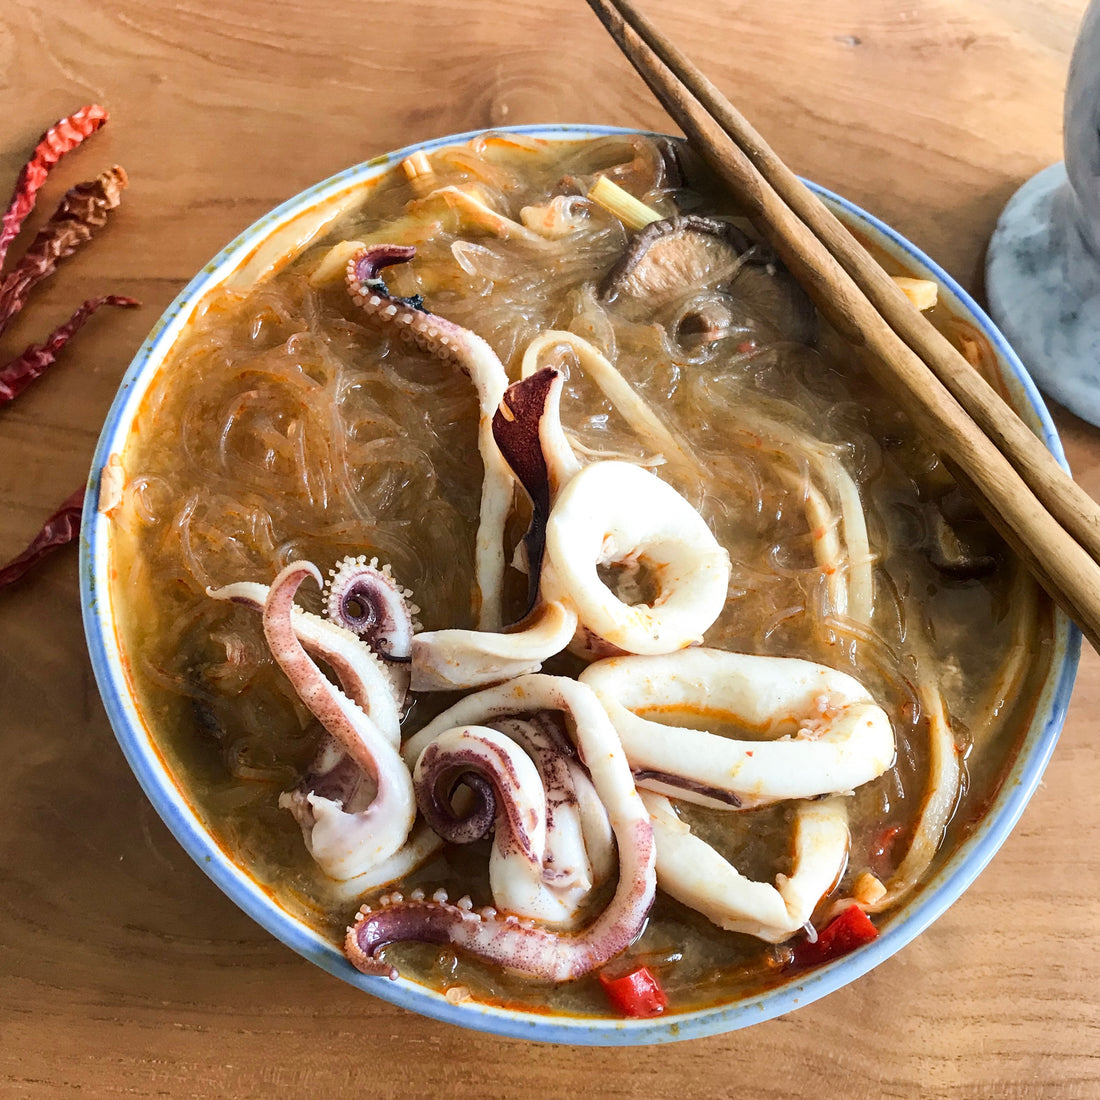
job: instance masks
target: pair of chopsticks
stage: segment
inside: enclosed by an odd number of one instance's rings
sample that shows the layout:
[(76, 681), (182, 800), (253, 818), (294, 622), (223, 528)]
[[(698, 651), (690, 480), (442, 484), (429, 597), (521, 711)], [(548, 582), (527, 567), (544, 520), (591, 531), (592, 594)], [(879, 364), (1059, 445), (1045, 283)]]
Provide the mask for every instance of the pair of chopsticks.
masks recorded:
[(782, 161), (758, 133), (698, 69), (627, 0), (587, 0), (622, 51), (715, 174), (735, 192), (746, 212), (827, 318), (851, 342), (872, 352), (870, 368), (897, 399), (1045, 590), (1078, 625), (1094, 648), (1100, 649), (1100, 507), (1069, 476), (1026, 425), (958, 351), (910, 302), (878, 263)]

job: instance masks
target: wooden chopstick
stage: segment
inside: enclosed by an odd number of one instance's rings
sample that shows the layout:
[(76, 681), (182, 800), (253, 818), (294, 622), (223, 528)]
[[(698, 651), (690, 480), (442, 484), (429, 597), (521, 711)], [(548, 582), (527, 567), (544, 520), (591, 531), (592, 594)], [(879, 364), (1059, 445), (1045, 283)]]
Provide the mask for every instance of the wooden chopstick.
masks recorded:
[(1054, 517), (1100, 562), (1100, 507), (1065, 471), (1034, 433), (938, 329), (915, 307), (884, 270), (823, 203), (776, 154), (756, 130), (694, 64), (628, 0), (607, 0), (607, 6), (615, 9), (734, 142), (795, 215), (812, 230), (896, 332), (920, 356), (984, 432), (1005, 455)]
[[(1027, 564), (1039, 582), (1077, 623), (1093, 647), (1100, 648), (1100, 509), (1061, 469), (1027, 428), (957, 352), (908, 302), (878, 265), (820, 205), (766, 144), (690, 63), (625, 0), (587, 0), (628, 59), (716, 174), (736, 193), (751, 218), (829, 320), (847, 339), (872, 351), (870, 370), (895, 394), (937, 450), (973, 491), (988, 517)], [(778, 191), (788, 192), (796, 209), (808, 212), (805, 222)], [(717, 113), (712, 115), (690, 88), (695, 87)], [(778, 185), (774, 187), (756, 162), (765, 166)], [(694, 71), (691, 87), (678, 74)], [(859, 272), (859, 283), (847, 269)]]

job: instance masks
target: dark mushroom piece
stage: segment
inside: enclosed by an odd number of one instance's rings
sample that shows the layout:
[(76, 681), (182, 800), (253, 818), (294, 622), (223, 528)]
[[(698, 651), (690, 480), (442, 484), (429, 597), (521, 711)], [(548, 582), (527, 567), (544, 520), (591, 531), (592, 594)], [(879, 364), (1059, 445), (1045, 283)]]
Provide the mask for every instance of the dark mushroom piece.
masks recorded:
[(690, 299), (668, 326), (674, 341), (682, 350), (689, 353), (706, 345), (713, 344), (729, 335), (736, 325), (730, 307), (724, 299), (717, 296), (696, 297)]
[(811, 300), (795, 278), (782, 266), (772, 260), (743, 266), (728, 289), (729, 294), (741, 309), (743, 316), (770, 329), (776, 338), (812, 345), (816, 343), (818, 336), (818, 317)]
[[(599, 287), (599, 300), (614, 304), (630, 320), (670, 319), (657, 316), (692, 294), (707, 290), (712, 296), (704, 309), (683, 308), (675, 320), (674, 338), (686, 351), (743, 330), (744, 324), (767, 326), (775, 336), (809, 344), (817, 337), (817, 315), (807, 295), (765, 246), (753, 245), (734, 224), (696, 215), (681, 215), (651, 223), (635, 235), (626, 251), (607, 274)], [(729, 305), (713, 295), (720, 288)]]
[(932, 565), (942, 573), (958, 579), (971, 579), (987, 575), (995, 568), (998, 537), (979, 511), (960, 491), (955, 490), (930, 507), (929, 524), (928, 556)]
[(727, 223), (695, 215), (682, 215), (652, 223), (636, 234), (628, 248), (604, 278), (599, 288), (599, 299), (605, 303), (614, 302), (633, 319), (647, 318), (701, 286), (714, 284), (733, 275), (743, 262), (742, 255), (749, 248), (749, 242), (737, 228)]

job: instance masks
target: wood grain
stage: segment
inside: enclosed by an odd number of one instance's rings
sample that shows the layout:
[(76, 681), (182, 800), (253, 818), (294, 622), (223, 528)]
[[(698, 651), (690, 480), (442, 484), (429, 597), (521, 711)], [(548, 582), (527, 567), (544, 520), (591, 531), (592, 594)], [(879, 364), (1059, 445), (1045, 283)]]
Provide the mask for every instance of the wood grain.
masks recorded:
[[(61, 552), (17, 589), (0, 595), (0, 974), (0, 1095), (360, 1096), (733, 1097), (1096, 1097), (1100, 1091), (1100, 772), (1091, 723), (1100, 705), (1100, 658), (1086, 653), (1062, 741), (1041, 787), (1009, 841), (965, 897), (913, 944), (856, 984), (790, 1015), (735, 1034), (658, 1049), (580, 1051), (495, 1039), (424, 1020), (346, 987), (286, 950), (231, 905), (188, 859), (149, 807), (115, 745), (89, 669), (79, 617), (74, 553)], [(44, 518), (86, 475), (97, 433), (121, 374), (155, 317), (192, 273), (234, 235), (275, 203), (348, 164), (422, 138), (491, 124), (567, 120), (667, 128), (668, 122), (580, 0), (517, 5), (498, 0), (371, 9), (345, 0), (218, 0), (11, 0), (0, 8), (0, 181), (12, 179), (43, 127), (81, 103), (98, 98), (112, 108), (112, 124), (58, 169), (50, 195), (119, 161), (133, 181), (115, 221), (89, 249), (68, 263), (6, 337), (5, 348), (42, 336), (83, 297), (114, 291), (142, 298), (145, 309), (95, 317), (64, 361), (0, 416), (0, 559), (18, 552)], [(1060, 156), (1061, 95), (1081, 2), (1063, 0), (835, 0), (827, 4), (684, 1), (652, 11), (795, 168), (881, 215), (976, 290), (983, 248), (1002, 204), (1023, 179)], [(1056, 412), (1079, 481), (1100, 496), (1100, 434), (1069, 415)]]

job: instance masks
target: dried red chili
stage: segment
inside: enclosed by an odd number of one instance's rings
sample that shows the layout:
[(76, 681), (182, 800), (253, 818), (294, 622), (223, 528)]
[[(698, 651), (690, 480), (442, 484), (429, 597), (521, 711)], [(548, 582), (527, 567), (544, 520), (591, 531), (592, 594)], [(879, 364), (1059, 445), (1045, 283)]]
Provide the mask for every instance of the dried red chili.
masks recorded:
[(109, 116), (105, 108), (93, 103), (58, 121), (41, 136), (30, 159), (21, 171), (7, 210), (0, 222), (0, 264), (2, 264), (11, 241), (16, 237), (25, 218), (34, 208), (37, 194), (52, 167), (66, 154), (106, 123)]
[[(15, 268), (0, 281), (0, 333), (25, 304), (31, 289), (54, 271), (57, 264), (84, 243), (105, 223), (108, 213), (118, 205), (120, 194), (127, 181), (125, 172), (118, 165), (94, 179), (70, 189)], [(59, 121), (42, 136), (18, 180), (9, 208), (0, 223), (0, 266), (4, 260), (9, 244), (36, 203), (37, 194), (51, 168), (65, 155), (102, 126), (108, 118), (105, 108), (92, 104)], [(87, 300), (41, 344), (31, 344), (24, 352), (0, 368), (0, 405), (11, 401), (56, 360), (58, 353), (94, 312), (104, 304), (127, 307), (139, 304), (133, 299), (113, 295)]]
[(125, 296), (109, 295), (86, 300), (63, 325), (54, 330), (45, 343), (29, 345), (23, 353), (0, 368), (0, 406), (11, 401), (48, 368), (71, 337), (82, 327), (89, 317), (104, 305), (126, 308), (132, 308), (141, 304), (136, 300)]
[[(32, 289), (55, 271), (57, 264), (90, 239), (118, 204), (120, 193), (127, 183), (125, 172), (117, 166), (69, 190), (14, 269), (0, 281), (0, 333), (23, 307)], [(105, 123), (109, 116), (104, 108), (93, 103), (62, 119), (44, 133), (17, 181), (6, 212), (0, 220), (0, 263), (2, 267), (9, 246), (36, 205), (37, 195), (53, 166)], [(109, 295), (86, 300), (43, 344), (33, 344), (0, 368), (0, 405), (12, 400), (51, 365), (67, 342), (101, 306), (133, 307), (140, 303), (128, 297)], [(79, 532), (83, 490), (76, 491), (49, 519), (27, 549), (0, 570), (0, 588), (15, 582), (50, 551), (74, 539)]]
[(31, 543), (22, 553), (0, 568), (0, 588), (13, 584), (42, 559), (58, 547), (75, 539), (79, 533), (81, 514), (85, 492), (83, 487), (74, 492), (48, 519), (39, 533)]
[(82, 183), (68, 191), (55, 212), (39, 232), (17, 265), (0, 283), (0, 333), (23, 307), (30, 292), (38, 283), (52, 274), (59, 262), (72, 254), (106, 223), (109, 212), (119, 205), (122, 190), (127, 184), (126, 172), (119, 166), (115, 166), (91, 181)]

